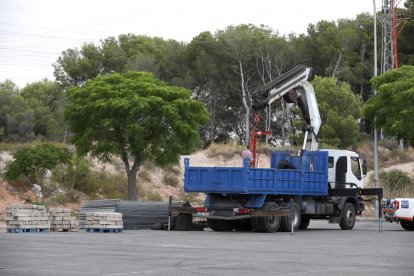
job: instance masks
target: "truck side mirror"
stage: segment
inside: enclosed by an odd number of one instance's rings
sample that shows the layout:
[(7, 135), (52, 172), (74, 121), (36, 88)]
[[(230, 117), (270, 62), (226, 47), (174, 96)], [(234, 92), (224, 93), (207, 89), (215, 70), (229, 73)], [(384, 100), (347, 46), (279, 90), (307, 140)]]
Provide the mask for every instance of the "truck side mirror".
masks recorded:
[(362, 170), (364, 175), (368, 174), (367, 173), (367, 163), (365, 159), (361, 159), (362, 161)]

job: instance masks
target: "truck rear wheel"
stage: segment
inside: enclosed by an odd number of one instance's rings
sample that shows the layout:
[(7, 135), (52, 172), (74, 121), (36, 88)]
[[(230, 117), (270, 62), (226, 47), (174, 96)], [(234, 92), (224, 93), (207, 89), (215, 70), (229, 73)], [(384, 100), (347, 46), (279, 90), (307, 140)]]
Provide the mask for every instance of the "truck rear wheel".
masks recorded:
[[(294, 231), (298, 231), (299, 228), (301, 224), (301, 214), (300, 210), (295, 203), (293, 209), (294, 216), (293, 221)], [(281, 226), (280, 230), (284, 232), (290, 232), (291, 230), (291, 225), (290, 216), (285, 216), (281, 218)], [(282, 204), (282, 207), (289, 208), (290, 208), (290, 207), (290, 203), (286, 202)], [(290, 209), (289, 209), (289, 213), (290, 211)]]
[[(263, 217), (253, 218), (252, 221), (252, 225), (253, 229), (257, 232), (263, 232), (272, 233), (277, 232), (280, 226), (281, 218), (278, 216), (266, 216), (268, 217)], [(278, 204), (274, 202), (265, 202), (263, 205), (262, 209), (265, 210), (275, 210), (279, 208)]]
[(414, 221), (402, 220), (401, 219), (400, 223), (403, 229), (410, 231), (414, 231)]
[(341, 219), (339, 224), (342, 230), (352, 230), (355, 224), (356, 218), (356, 213), (354, 205), (352, 203), (346, 202), (343, 207)]

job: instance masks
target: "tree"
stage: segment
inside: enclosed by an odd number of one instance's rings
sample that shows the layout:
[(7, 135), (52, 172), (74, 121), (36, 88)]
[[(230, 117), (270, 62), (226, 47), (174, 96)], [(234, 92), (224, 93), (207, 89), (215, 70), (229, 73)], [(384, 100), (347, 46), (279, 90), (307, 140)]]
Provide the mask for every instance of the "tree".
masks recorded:
[(359, 127), (358, 120), (360, 117), (362, 102), (360, 96), (353, 94), (348, 84), (344, 83), (338, 83), (336, 79), (330, 78), (324, 78), (316, 76), (312, 83), (315, 91), (322, 122), (322, 125), (320, 130), (322, 141), (323, 143), (333, 147), (346, 148), (353, 145), (357, 141), (359, 134)]
[(0, 82), (0, 140), (2, 141), (7, 139), (7, 107), (13, 97), (18, 94), (19, 91), (17, 87), (12, 81), (8, 80), (7, 80), (3, 82)]
[(22, 175), (26, 177), (32, 185), (35, 183), (42, 185), (42, 180), (45, 174), (46, 170), (51, 170), (60, 164), (66, 163), (69, 159), (69, 153), (67, 149), (48, 144), (42, 144), (32, 147), (24, 147), (17, 150), (13, 157), (14, 157), (14, 161), (7, 166), (6, 167), (6, 172), (4, 176), (7, 181), (11, 181), (15, 180)]
[(22, 97), (26, 99), (29, 106), (34, 111), (34, 115), (32, 119), (34, 126), (33, 131), (36, 138), (43, 138), (56, 141), (61, 138), (65, 128), (63, 117), (63, 108), (66, 103), (66, 96), (64, 92), (63, 87), (56, 82), (49, 81), (45, 79), (44, 80), (29, 84), (21, 90)]
[(402, 66), (398, 70), (393, 70), (372, 79), (371, 83), (377, 94), (369, 99), (366, 103), (363, 109), (363, 116), (373, 122), (376, 118), (376, 126), (383, 129), (386, 135), (400, 139), (404, 139), (407, 143), (414, 144), (414, 138), (414, 66)]
[(186, 89), (169, 85), (153, 77), (151, 73), (139, 72), (131, 72), (124, 74), (113, 74), (106, 76), (100, 76), (87, 82), (84, 87), (75, 87), (70, 90), (69, 95), (72, 102), (65, 110), (65, 117), (73, 134), (71, 139), (80, 154), (90, 154), (102, 160), (106, 160), (112, 155), (119, 156), (123, 161), (128, 179), (128, 200), (137, 200), (137, 189), (136, 176), (143, 161), (149, 160), (160, 166), (178, 162), (179, 154), (188, 153), (196, 147), (199, 140), (199, 134), (198, 127), (208, 122), (209, 117), (205, 107), (202, 103), (190, 99), (192, 93)]

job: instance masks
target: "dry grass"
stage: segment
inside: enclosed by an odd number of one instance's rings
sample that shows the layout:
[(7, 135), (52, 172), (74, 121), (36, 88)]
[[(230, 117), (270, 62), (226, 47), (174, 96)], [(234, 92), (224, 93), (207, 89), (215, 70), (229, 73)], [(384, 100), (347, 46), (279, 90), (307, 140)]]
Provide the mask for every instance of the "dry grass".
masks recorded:
[[(403, 163), (414, 162), (414, 150), (412, 147), (404, 148), (404, 150), (399, 149), (398, 144), (394, 147), (389, 147), (396, 144), (388, 143), (384, 141), (378, 144), (386, 145), (388, 147), (378, 146), (378, 164), (379, 168), (385, 168), (396, 164)], [(358, 152), (364, 156), (367, 161), (368, 165), (368, 169), (371, 170), (374, 168), (374, 150), (373, 141), (363, 143), (358, 149)]]
[(206, 153), (209, 158), (215, 158), (219, 156), (222, 156), (226, 158), (231, 158), (237, 154), (240, 154), (243, 149), (241, 146), (234, 144), (212, 144), (207, 148)]
[[(212, 144), (206, 149), (206, 153), (209, 158), (216, 158), (222, 155), (224, 158), (231, 159), (236, 155), (240, 155), (242, 151), (246, 148), (245, 145), (227, 144)], [(290, 151), (290, 150), (297, 151), (297, 148), (285, 147), (274, 147), (268, 144), (264, 143), (258, 143), (256, 151), (260, 154), (270, 155), (271, 152), (276, 150), (281, 151), (285, 150)]]

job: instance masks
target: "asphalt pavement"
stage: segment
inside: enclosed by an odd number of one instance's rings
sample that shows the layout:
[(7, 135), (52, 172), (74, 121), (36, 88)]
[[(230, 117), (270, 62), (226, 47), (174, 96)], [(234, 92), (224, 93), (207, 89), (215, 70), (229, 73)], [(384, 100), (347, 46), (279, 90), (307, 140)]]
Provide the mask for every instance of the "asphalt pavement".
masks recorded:
[(298, 232), (293, 235), (281, 232), (273, 233), (214, 232), (209, 230), (189, 232), (139, 230), (116, 233), (59, 232), (39, 233), (0, 233), (0, 275), (115, 275), (256, 275), (393, 275), (414, 275), (414, 232), (405, 231), (397, 224), (383, 223), (383, 233), (378, 233), (378, 222), (358, 222), (352, 231), (340, 230), (338, 225), (325, 222), (312, 221), (308, 230)]

